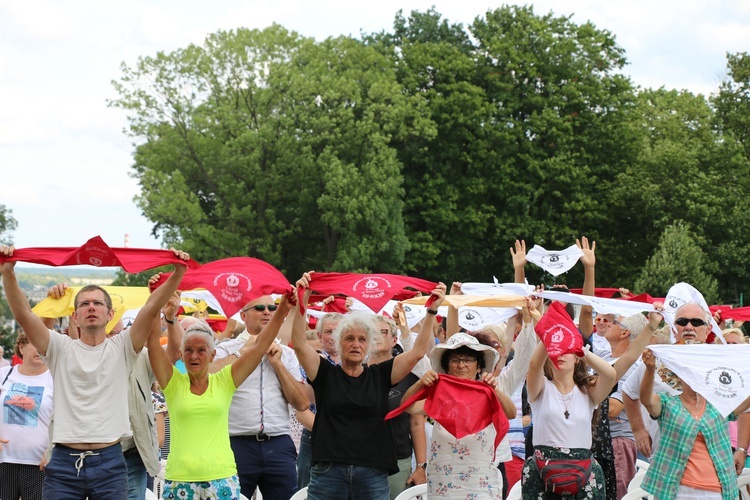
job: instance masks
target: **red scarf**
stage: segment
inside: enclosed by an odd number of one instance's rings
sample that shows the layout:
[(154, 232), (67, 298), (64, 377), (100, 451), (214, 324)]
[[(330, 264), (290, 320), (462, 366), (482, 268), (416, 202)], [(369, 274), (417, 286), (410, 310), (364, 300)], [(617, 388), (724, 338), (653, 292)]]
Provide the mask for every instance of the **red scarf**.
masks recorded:
[[(333, 294), (340, 294), (357, 299), (362, 302), (375, 312), (379, 312), (390, 299), (401, 300), (414, 296), (415, 292), (405, 289), (409, 287), (427, 293), (437, 287), (437, 283), (418, 278), (389, 274), (324, 273), (323, 272), (312, 273), (309, 287), (316, 294), (326, 297)], [(432, 298), (426, 303), (427, 308), (432, 304)], [(301, 312), (304, 305), (300, 304)]]
[(509, 429), (509, 422), (492, 387), (483, 382), (468, 380), (444, 374), (439, 374), (437, 382), (431, 386), (423, 388), (407, 400), (400, 406), (386, 415), (386, 420), (396, 417), (417, 401), (425, 399), (424, 409), (425, 413), (443, 426), (450, 434), (459, 439), (468, 435), (477, 433), (492, 423), (496, 431), (494, 446), (495, 450)]
[(564, 354), (573, 353), (579, 356), (583, 356), (583, 339), (575, 325), (565, 309), (565, 306), (560, 302), (554, 301), (547, 311), (535, 327), (536, 332), (544, 344), (550, 358), (557, 368), (557, 359)]
[[(271, 265), (261, 260), (248, 257), (235, 257), (214, 261), (206, 264), (195, 270), (190, 270), (185, 274), (179, 287), (180, 290), (205, 289), (212, 293), (221, 306), (226, 317), (231, 317), (249, 302), (256, 298), (274, 293), (285, 294), (291, 292), (291, 286), (281, 272)], [(154, 289), (165, 282), (169, 274), (164, 273), (156, 284)]]
[(98, 236), (92, 238), (80, 247), (44, 247), (16, 249), (12, 257), (6, 257), (0, 256), (0, 263), (8, 261), (19, 261), (56, 266), (89, 265), (97, 267), (122, 267), (127, 273), (137, 273), (167, 264), (179, 264), (186, 265), (191, 269), (199, 268), (200, 264), (193, 260), (184, 261), (175, 256), (173, 252), (168, 250), (124, 248), (111, 248)]

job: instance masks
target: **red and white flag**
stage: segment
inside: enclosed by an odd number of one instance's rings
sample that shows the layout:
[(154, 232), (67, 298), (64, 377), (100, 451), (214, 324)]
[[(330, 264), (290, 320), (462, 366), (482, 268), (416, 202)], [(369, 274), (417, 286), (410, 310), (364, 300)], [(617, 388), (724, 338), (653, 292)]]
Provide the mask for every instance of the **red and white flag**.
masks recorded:
[[(291, 291), (292, 287), (282, 273), (273, 266), (261, 260), (249, 257), (234, 257), (210, 262), (197, 269), (187, 271), (178, 289), (183, 290), (206, 289), (213, 295), (221, 306), (226, 317), (231, 317), (250, 301), (261, 296), (275, 294), (285, 294)], [(160, 286), (170, 274), (163, 274), (156, 286)]]
[(583, 339), (577, 328), (565, 309), (565, 306), (560, 302), (553, 302), (547, 311), (534, 328), (536, 332), (544, 344), (550, 358), (557, 368), (557, 359), (564, 354), (573, 353), (579, 356), (583, 356)]

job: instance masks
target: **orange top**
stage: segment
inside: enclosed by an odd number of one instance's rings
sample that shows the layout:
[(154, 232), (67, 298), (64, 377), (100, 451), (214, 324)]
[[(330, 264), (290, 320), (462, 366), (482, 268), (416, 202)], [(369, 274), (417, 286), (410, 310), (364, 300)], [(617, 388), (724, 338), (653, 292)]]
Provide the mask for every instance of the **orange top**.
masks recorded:
[(702, 433), (698, 433), (697, 437), (687, 463), (686, 468), (680, 483), (685, 486), (701, 490), (716, 492), (722, 492), (722, 487), (712, 460), (711, 460), (704, 437)]

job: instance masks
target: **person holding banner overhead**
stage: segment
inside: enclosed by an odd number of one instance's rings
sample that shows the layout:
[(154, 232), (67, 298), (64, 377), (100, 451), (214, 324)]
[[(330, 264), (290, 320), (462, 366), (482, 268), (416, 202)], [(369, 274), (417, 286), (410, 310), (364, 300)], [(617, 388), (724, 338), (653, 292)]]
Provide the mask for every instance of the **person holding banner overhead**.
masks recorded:
[[(342, 363), (335, 366), (325, 361), (305, 340), (306, 325), (303, 307), (293, 313), (294, 317), (292, 338), (295, 352), (315, 392), (317, 411), (312, 432), (312, 464), (308, 495), (309, 500), (324, 500), (354, 497), (363, 500), (389, 500), (388, 475), (398, 470), (390, 425), (383, 420), (388, 411), (388, 398), (391, 387), (406, 377), (420, 359), (425, 355), (432, 340), (432, 331), (438, 307), (445, 298), (445, 285), (441, 283), (431, 292), (432, 303), (412, 349), (389, 360), (369, 366), (363, 364), (370, 349), (381, 335), (376, 315), (363, 313), (351, 313), (344, 316), (333, 334)], [(297, 300), (305, 307), (310, 291), (311, 273), (305, 273), (297, 282), (297, 288), (307, 289)]]
[[(656, 498), (733, 500), (738, 497), (737, 475), (742, 471), (741, 467), (736, 468), (727, 427), (727, 419), (704, 397), (681, 380), (682, 394), (653, 393), (654, 379), (656, 372), (656, 357), (650, 349), (646, 349), (642, 356), (646, 371), (640, 390), (640, 399), (652, 417), (658, 420), (661, 436), (659, 445), (641, 487)], [(687, 304), (677, 310), (675, 324), (684, 327), (688, 321), (697, 329), (706, 327), (705, 314), (697, 304)], [(750, 407), (750, 397), (744, 400), (729, 416), (729, 421)], [(692, 306), (698, 314), (686, 314), (687, 306)]]
[[(592, 437), (591, 424), (595, 409), (610, 393), (616, 379), (616, 371), (610, 364), (583, 347), (583, 341), (562, 302), (554, 302), (536, 326), (536, 331), (542, 340), (537, 346), (531, 360), (527, 378), (527, 395), (531, 405), (534, 424), (533, 444), (535, 453), (527, 459), (522, 472), (523, 499), (539, 499), (546, 492), (558, 491), (554, 478), (548, 477), (544, 465), (551, 461), (563, 467), (580, 466), (585, 470), (574, 488), (566, 491), (574, 499), (605, 499), (605, 489), (603, 471), (591, 454)], [(589, 366), (599, 375), (590, 376), (587, 372)]]

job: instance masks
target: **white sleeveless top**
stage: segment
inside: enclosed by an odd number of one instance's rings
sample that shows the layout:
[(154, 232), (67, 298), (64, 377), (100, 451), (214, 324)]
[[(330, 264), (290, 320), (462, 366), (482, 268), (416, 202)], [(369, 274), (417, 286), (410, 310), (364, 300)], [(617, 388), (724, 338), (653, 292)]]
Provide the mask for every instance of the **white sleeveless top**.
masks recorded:
[[(535, 401), (531, 402), (533, 425), (533, 446), (541, 445), (562, 448), (577, 448), (590, 449), (592, 444), (591, 420), (596, 406), (592, 403), (591, 399), (575, 385), (571, 393), (562, 395), (555, 385), (545, 378), (543, 388)], [(566, 408), (569, 416), (566, 420), (565, 416)]]

